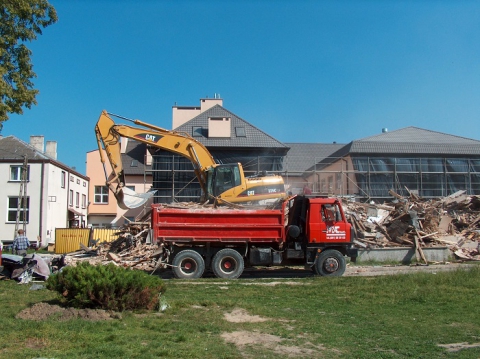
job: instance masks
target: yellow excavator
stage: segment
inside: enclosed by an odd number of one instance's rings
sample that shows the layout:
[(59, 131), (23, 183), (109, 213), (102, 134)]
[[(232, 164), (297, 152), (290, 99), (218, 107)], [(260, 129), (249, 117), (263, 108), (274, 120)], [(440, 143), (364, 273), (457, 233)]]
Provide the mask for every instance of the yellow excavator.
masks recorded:
[[(120, 207), (126, 209), (139, 207), (155, 194), (151, 192), (138, 194), (125, 186), (125, 177), (121, 159), (121, 138), (128, 138), (144, 143), (153, 147), (169, 151), (187, 158), (192, 162), (195, 174), (202, 189), (203, 194), (200, 200), (202, 203), (207, 201), (219, 203), (234, 203), (257, 202), (285, 197), (285, 190), (283, 177), (276, 175), (245, 177), (241, 163), (229, 164), (217, 164), (210, 153), (204, 145), (186, 133), (168, 130), (137, 120), (133, 120), (103, 111), (95, 127), (97, 142), (106, 177), (106, 184), (115, 196)], [(135, 124), (141, 127), (116, 124), (111, 117), (117, 117)], [(107, 174), (106, 163), (102, 150), (105, 151), (112, 169), (111, 173)]]

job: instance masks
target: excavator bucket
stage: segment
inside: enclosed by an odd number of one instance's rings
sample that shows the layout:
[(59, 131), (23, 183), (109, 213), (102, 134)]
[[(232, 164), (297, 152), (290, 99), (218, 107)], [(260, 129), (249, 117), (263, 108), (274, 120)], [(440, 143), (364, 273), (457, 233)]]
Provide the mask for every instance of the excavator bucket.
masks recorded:
[(115, 194), (119, 207), (123, 209), (130, 209), (137, 208), (145, 204), (149, 199), (153, 197), (153, 196), (156, 191), (152, 191), (145, 193), (139, 194), (132, 190), (126, 187), (124, 187)]

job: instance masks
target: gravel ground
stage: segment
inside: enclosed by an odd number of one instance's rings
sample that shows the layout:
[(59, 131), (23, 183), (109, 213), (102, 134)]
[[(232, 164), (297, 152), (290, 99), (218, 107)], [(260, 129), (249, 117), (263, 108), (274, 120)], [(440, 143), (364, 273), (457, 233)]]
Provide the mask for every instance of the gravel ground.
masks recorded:
[[(443, 271), (447, 271), (459, 269), (466, 269), (479, 264), (470, 262), (466, 263), (456, 263), (448, 262), (443, 264), (419, 265), (377, 265), (373, 266), (361, 265), (348, 265), (344, 276), (375, 276), (384, 275), (403, 274), (417, 272), (429, 272), (434, 273)], [(247, 268), (240, 278), (248, 279), (259, 278), (302, 278), (314, 276), (313, 272), (306, 270), (302, 267), (280, 267), (260, 268)]]

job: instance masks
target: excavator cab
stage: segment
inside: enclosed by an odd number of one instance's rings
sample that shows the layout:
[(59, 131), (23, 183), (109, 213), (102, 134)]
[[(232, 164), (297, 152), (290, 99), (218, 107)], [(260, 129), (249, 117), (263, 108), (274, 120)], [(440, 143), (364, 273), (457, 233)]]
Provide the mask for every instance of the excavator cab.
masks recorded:
[(275, 175), (268, 176), (264, 174), (262, 176), (256, 175), (249, 177), (245, 177), (242, 166), (239, 162), (234, 164), (223, 164), (212, 166), (206, 171), (206, 190), (207, 200), (211, 202), (216, 201), (220, 202), (241, 203), (251, 202), (260, 203), (263, 201), (274, 201), (285, 196), (285, 189), (282, 177)]
[(223, 165), (218, 165), (207, 170), (207, 192), (209, 196), (217, 197), (231, 189), (238, 186), (242, 186), (242, 178), (239, 164), (221, 164)]

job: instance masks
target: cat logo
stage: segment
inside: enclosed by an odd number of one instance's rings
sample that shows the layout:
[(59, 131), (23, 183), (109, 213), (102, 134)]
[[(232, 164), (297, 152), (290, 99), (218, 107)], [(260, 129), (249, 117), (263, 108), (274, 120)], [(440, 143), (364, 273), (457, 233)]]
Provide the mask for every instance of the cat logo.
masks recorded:
[(141, 133), (137, 135), (134, 136), (138, 139), (145, 141), (153, 142), (155, 143), (159, 141), (163, 136), (155, 135), (147, 133)]

